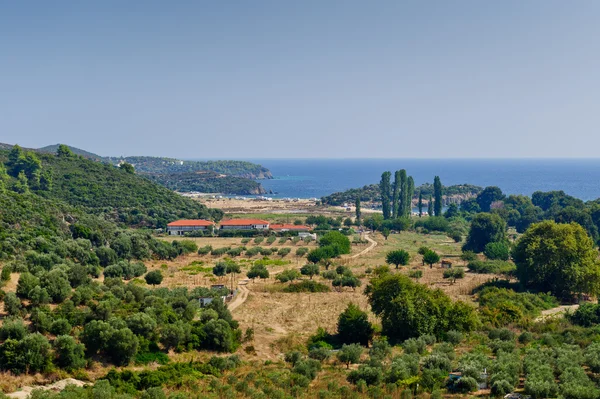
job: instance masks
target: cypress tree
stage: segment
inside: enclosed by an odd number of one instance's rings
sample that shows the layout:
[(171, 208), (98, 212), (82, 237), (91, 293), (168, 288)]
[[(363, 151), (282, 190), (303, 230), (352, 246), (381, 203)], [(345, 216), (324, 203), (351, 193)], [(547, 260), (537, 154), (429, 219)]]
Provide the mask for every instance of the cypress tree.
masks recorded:
[(380, 185), (381, 198), (383, 215), (384, 219), (389, 219), (391, 214), (390, 205), (390, 186), (391, 172), (387, 171), (382, 174)]
[(431, 195), (429, 198), (428, 206), (428, 210), (427, 211), (429, 216), (433, 216), (434, 213), (433, 208), (433, 199)]
[(434, 215), (437, 216), (442, 216), (442, 185), (439, 176), (435, 176), (434, 181), (434, 195), (435, 199), (434, 206)]
[(414, 196), (415, 188), (414, 180), (412, 176), (409, 176), (408, 179), (408, 215), (410, 216), (412, 213), (412, 200)]
[(419, 217), (421, 217), (423, 213), (423, 198), (421, 190), (420, 192), (419, 190), (418, 208), (419, 213)]
[(361, 203), (360, 198), (357, 197), (355, 201), (356, 222), (359, 227), (361, 224)]
[(392, 216), (394, 219), (398, 217), (399, 210), (400, 204), (399, 205), (400, 187), (401, 183), (400, 182), (400, 171), (396, 171), (395, 174), (393, 189), (392, 210)]
[(400, 198), (400, 202), (399, 217), (407, 217), (408, 183), (406, 171), (407, 170), (403, 169), (400, 172), (400, 191), (401, 189)]

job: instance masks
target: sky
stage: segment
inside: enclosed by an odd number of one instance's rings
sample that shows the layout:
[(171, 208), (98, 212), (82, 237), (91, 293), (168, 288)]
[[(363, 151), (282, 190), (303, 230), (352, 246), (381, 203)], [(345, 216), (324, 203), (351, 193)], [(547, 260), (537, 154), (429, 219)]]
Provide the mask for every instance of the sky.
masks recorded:
[(146, 155), (188, 158), (419, 158), (596, 157), (600, 143), (600, 1), (590, 0), (570, 2), (552, 0), (360, 1), (351, 0), (195, 1), (112, 0), (94, 1), (26, 1), (0, 2), (0, 141), (34, 148), (63, 142), (102, 155)]

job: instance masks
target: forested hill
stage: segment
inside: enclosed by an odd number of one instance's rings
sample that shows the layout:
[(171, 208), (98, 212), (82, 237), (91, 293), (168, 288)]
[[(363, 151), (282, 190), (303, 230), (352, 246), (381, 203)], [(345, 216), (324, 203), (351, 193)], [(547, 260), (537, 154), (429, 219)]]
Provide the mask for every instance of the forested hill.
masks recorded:
[[(107, 158), (101, 156), (75, 147), (69, 146), (69, 148), (74, 154), (79, 155), (85, 158), (97, 161), (103, 162), (107, 162)], [(56, 154), (60, 144), (54, 144), (56, 145), (51, 145), (37, 149), (36, 151), (49, 153), (52, 154)]]
[(171, 158), (140, 156), (133, 156), (131, 157), (108, 157), (108, 161), (114, 164), (118, 164), (123, 161), (132, 164), (138, 172), (142, 173), (161, 174), (184, 173), (203, 171), (209, 171), (232, 176), (254, 179), (268, 179), (272, 178), (271, 172), (260, 165), (244, 161), (221, 160), (207, 161), (185, 161)]
[[(13, 151), (0, 150), (0, 162), (6, 163), (8, 172), (13, 175), (3, 184), (10, 190), (24, 194), (31, 193), (31, 198), (42, 197), (54, 204), (57, 208), (64, 208), (63, 203), (85, 213), (100, 215), (105, 219), (129, 226), (165, 227), (168, 222), (181, 218), (197, 218), (218, 219), (223, 215), (220, 211), (210, 210), (198, 202), (183, 197), (142, 177), (105, 163), (95, 162), (71, 153), (58, 156), (45, 153), (37, 153), (22, 151), (19, 157)], [(14, 165), (16, 157), (21, 159), (18, 168), (23, 171), (19, 174)]]
[[(340, 205), (346, 202), (354, 202), (358, 197), (363, 202), (381, 202), (381, 192), (378, 184), (371, 184), (361, 188), (351, 189), (341, 192), (337, 192), (322, 198), (323, 204), (336, 205)], [(474, 197), (484, 189), (482, 187), (466, 184), (448, 186), (443, 188), (443, 193), (447, 198), (466, 199)], [(433, 193), (433, 184), (425, 183), (415, 189), (415, 198), (418, 198), (420, 191), (425, 199), (429, 198)]]

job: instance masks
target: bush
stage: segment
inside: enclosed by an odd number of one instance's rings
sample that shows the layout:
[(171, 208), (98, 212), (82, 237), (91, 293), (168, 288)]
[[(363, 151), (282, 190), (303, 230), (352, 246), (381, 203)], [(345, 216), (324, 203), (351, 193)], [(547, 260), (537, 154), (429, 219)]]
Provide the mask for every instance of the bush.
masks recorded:
[(446, 333), (446, 342), (448, 342), (454, 345), (457, 345), (464, 340), (464, 336), (461, 332), (453, 330), (451, 330)]
[(381, 381), (383, 377), (383, 373), (381, 368), (377, 367), (372, 367), (365, 365), (360, 365), (358, 370), (354, 370), (348, 374), (347, 380), (352, 383), (357, 385), (358, 381), (364, 381), (368, 386), (374, 385), (378, 385)]
[(492, 383), (491, 390), (492, 395), (497, 396), (503, 396), (513, 392), (514, 387), (509, 381), (505, 380), (497, 380)]
[(287, 269), (282, 272), (278, 274), (275, 278), (279, 281), (283, 283), (292, 281), (297, 279), (300, 278), (300, 274), (297, 270), (293, 269)]
[(412, 278), (419, 280), (418, 279), (422, 278), (423, 274), (422, 270), (410, 270), (408, 275)]
[(374, 331), (373, 327), (369, 321), (367, 313), (362, 311), (355, 304), (350, 303), (344, 311), (339, 315), (337, 329), (339, 341), (342, 343), (348, 344), (353, 343), (359, 343), (366, 346), (372, 339)]
[(460, 279), (464, 278), (465, 275), (464, 268), (460, 267), (453, 267), (451, 268), (445, 269), (443, 272), (443, 278), (448, 279), (450, 279), (453, 283), (457, 280), (455, 279)]
[(362, 346), (358, 344), (352, 344), (348, 345), (344, 344), (337, 354), (337, 357), (339, 361), (347, 365), (348, 369), (350, 364), (358, 363), (363, 350)]
[(409, 354), (419, 354), (424, 353), (427, 345), (426, 344), (424, 340), (412, 338), (409, 338), (402, 343), (402, 346), (404, 353)]
[(305, 256), (308, 252), (308, 248), (304, 247), (299, 247), (301, 248), (297, 248), (296, 253), (295, 251), (296, 256), (301, 257)]
[(484, 253), (487, 258), (491, 260), (499, 260), (508, 261), (510, 253), (510, 249), (507, 243), (503, 242), (491, 242), (486, 245), (484, 249)]
[(497, 260), (484, 261), (478, 260), (473, 260), (468, 263), (468, 267), (471, 272), (482, 274), (505, 274), (510, 275), (514, 273), (516, 269), (514, 263), (505, 261)]
[(314, 347), (309, 350), (309, 354), (308, 355), (311, 359), (315, 359), (321, 361), (321, 362), (326, 360), (330, 357), (331, 353), (331, 350), (325, 347)]
[(330, 292), (330, 288), (327, 286), (318, 282), (311, 280), (305, 280), (298, 283), (293, 283), (287, 286), (283, 290), (283, 292), (289, 293), (310, 292), (314, 293), (319, 292)]
[(291, 248), (287, 247), (285, 248), (281, 248), (277, 251), (277, 255), (281, 257), (285, 257), (286, 256), (291, 252)]
[(152, 285), (160, 285), (163, 279), (162, 271), (158, 270), (154, 270), (149, 272), (145, 275), (145, 280), (147, 284)]
[(207, 245), (207, 246), (202, 247), (198, 249), (197, 253), (202, 256), (207, 255), (212, 251), (212, 247), (211, 245)]
[(50, 332), (55, 335), (57, 336), (62, 335), (67, 335), (70, 333), (71, 329), (72, 328), (70, 324), (66, 319), (60, 318), (58, 319), (57, 319), (51, 324), (50, 328)]
[(350, 241), (347, 236), (337, 231), (330, 231), (321, 237), (319, 241), (319, 247), (331, 247), (335, 249), (336, 256), (343, 254), (349, 254), (351, 249), (351, 245)]
[(476, 379), (472, 377), (462, 377), (458, 381), (457, 380), (453, 386), (453, 390), (463, 393), (474, 392), (478, 390), (479, 388), (478, 383)]
[(72, 370), (81, 368), (86, 365), (84, 350), (85, 349), (84, 345), (76, 342), (74, 338), (68, 335), (59, 335), (54, 342), (55, 358), (56, 365), (67, 370)]

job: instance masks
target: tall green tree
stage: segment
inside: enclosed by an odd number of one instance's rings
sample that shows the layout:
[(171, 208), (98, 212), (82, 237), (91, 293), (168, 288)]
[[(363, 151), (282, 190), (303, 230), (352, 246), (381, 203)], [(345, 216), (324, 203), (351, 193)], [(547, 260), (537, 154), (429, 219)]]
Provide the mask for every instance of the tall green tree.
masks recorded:
[(437, 216), (442, 216), (442, 202), (443, 190), (441, 182), (439, 176), (435, 176), (434, 179), (434, 215)]
[(410, 216), (412, 213), (412, 200), (414, 196), (415, 190), (415, 185), (414, 180), (412, 176), (408, 176), (408, 199), (407, 203), (408, 209), (407, 215)]
[(387, 171), (382, 174), (380, 185), (380, 189), (382, 205), (382, 208), (384, 219), (389, 219), (391, 215), (390, 200), (390, 191), (391, 187), (390, 186), (391, 172)]
[(408, 252), (404, 250), (400, 249), (401, 250), (396, 250), (388, 252), (386, 256), (386, 263), (395, 265), (396, 269), (398, 269), (399, 265), (403, 265), (403, 266), (407, 265), (410, 259), (410, 256)]
[(4, 192), (5, 188), (6, 188), (9, 181), (9, 177), (3, 163), (1, 161), (0, 164), (0, 193)]
[(431, 195), (429, 198), (428, 205), (428, 209), (427, 211), (429, 216), (433, 216), (434, 214), (433, 202), (433, 198)]
[(392, 218), (396, 219), (399, 215), (400, 201), (401, 180), (401, 172), (396, 170), (394, 177), (393, 191), (392, 204)]
[(513, 258), (517, 267), (516, 273), (520, 281), (524, 286), (544, 292), (550, 292), (559, 297), (569, 300), (573, 295), (583, 293), (597, 296), (600, 292), (600, 264), (597, 251), (592, 240), (583, 227), (575, 223), (565, 224), (559, 224), (552, 221), (544, 221), (530, 226), (518, 241), (513, 251)]
[(400, 190), (401, 190), (400, 194), (399, 217), (407, 217), (407, 212), (408, 190), (408, 182), (406, 170), (402, 169), (400, 172)]
[(487, 244), (493, 242), (506, 242), (506, 223), (500, 216), (494, 213), (479, 213), (473, 218), (466, 242), (463, 247), (463, 251), (472, 251), (476, 253), (480, 253), (484, 251)]
[(135, 171), (134, 166), (126, 162), (124, 162), (119, 165), (120, 169), (130, 174), (135, 174)]
[(62, 144), (60, 144), (57, 149), (56, 155), (61, 158), (69, 158), (74, 156), (74, 154), (70, 148), (66, 145)]
[(423, 198), (421, 190), (420, 192), (419, 190), (418, 208), (419, 213), (419, 217), (422, 217), (423, 211)]
[(338, 319), (338, 337), (341, 343), (348, 344), (358, 343), (367, 346), (373, 337), (374, 331), (372, 324), (369, 322), (367, 313), (361, 310), (357, 305), (350, 302), (344, 312), (341, 313)]
[(361, 201), (359, 197), (357, 197), (355, 201), (355, 206), (356, 224), (359, 226), (361, 226), (361, 221), (362, 223), (361, 216)]
[(476, 200), (482, 212), (489, 212), (491, 208), (491, 203), (502, 200), (505, 197), (500, 188), (495, 186), (491, 186), (485, 188), (482, 192), (477, 195)]

